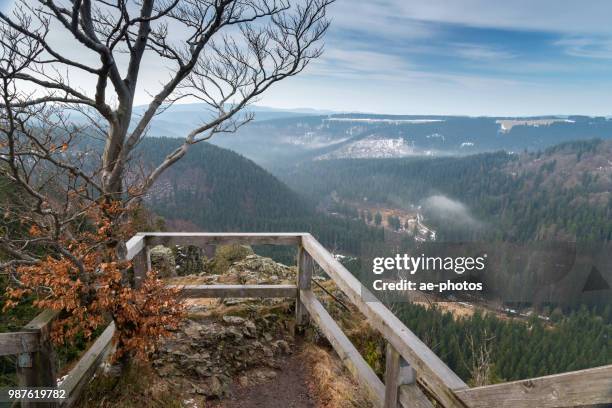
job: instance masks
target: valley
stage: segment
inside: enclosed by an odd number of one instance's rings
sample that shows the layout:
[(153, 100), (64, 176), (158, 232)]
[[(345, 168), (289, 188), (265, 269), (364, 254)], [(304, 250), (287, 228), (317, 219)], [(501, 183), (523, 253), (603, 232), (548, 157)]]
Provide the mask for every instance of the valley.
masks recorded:
[(341, 199), (335, 192), (332, 192), (332, 204), (320, 208), (332, 216), (343, 217), (347, 217), (363, 221), (367, 226), (385, 228), (397, 234), (402, 234), (411, 237), (420, 242), (431, 241), (436, 241), (436, 231), (425, 223), (421, 207), (413, 204), (409, 205), (409, 209), (401, 208), (396, 208), (378, 204), (370, 203), (365, 199), (360, 202), (349, 201)]
[[(374, 253), (403, 253), (423, 244), (451, 242), (513, 243), (527, 260), (541, 255), (530, 252), (529, 241), (587, 242), (608, 242), (612, 233), (611, 209), (612, 169), (609, 158), (612, 154), (612, 141), (594, 140), (564, 143), (540, 151), (515, 154), (500, 152), (464, 156), (309, 160), (269, 173), (254, 162), (232, 152), (207, 144), (197, 145), (187, 158), (160, 179), (147, 199), (153, 211), (164, 218), (167, 228), (212, 231), (307, 231), (315, 235), (338, 255), (347, 257), (349, 269), (355, 273), (368, 273), (368, 256)], [(490, 299), (536, 296), (543, 302), (541, 293), (524, 294), (520, 286), (539, 279), (537, 271), (520, 262), (512, 261), (489, 272)], [(142, 159), (155, 163), (176, 144), (172, 139), (149, 138), (142, 146)], [(290, 251), (266, 253), (288, 263), (294, 256)], [(495, 256), (506, 257), (511, 249), (505, 243)], [(593, 294), (588, 301), (599, 305), (606, 296)], [(560, 244), (558, 250), (564, 251), (565, 246)]]
[[(301, 159), (288, 164), (279, 159), (271, 166), (210, 144), (197, 145), (183, 163), (162, 177), (147, 199), (151, 209), (165, 220), (166, 228), (208, 231), (310, 231), (355, 275), (361, 277), (371, 275), (371, 256), (419, 251), (439, 243), (460, 241), (485, 246), (494, 262), (485, 275), (471, 278), (483, 281), (488, 291), (478, 298), (451, 292), (444, 296), (423, 294), (410, 305), (404, 301), (392, 304), (393, 311), (425, 341), (437, 345), (432, 337), (439, 322), (452, 317), (455, 334), (440, 334), (441, 338), (457, 339), (461, 331), (482, 328), (483, 321), (500, 334), (509, 327), (520, 332), (536, 324), (540, 333), (574, 329), (564, 323), (563, 330), (557, 326), (587, 303), (594, 319), (605, 315), (609, 291), (579, 292), (587, 277), (592, 260), (602, 259), (607, 247), (598, 248), (611, 237), (612, 140), (590, 140), (566, 142), (533, 151), (480, 153), (468, 155), (458, 155), (363, 158), (323, 158), (311, 154), (310, 146), (317, 144), (315, 150), (332, 152), (349, 139), (321, 135), (320, 130), (304, 125), (309, 133), (306, 139), (285, 135), (294, 150), (287, 158), (301, 150)], [(150, 138), (143, 143), (141, 158), (153, 164), (176, 145), (173, 139)], [(556, 256), (558, 266), (574, 251), (579, 264), (558, 285), (554, 281), (562, 276), (544, 265), (556, 265), (546, 260)], [(507, 365), (500, 374), (505, 378), (523, 378), (530, 375), (531, 363), (527, 361), (515, 367)], [(295, 252), (254, 248), (256, 253), (269, 256), (290, 265), (295, 263)], [(440, 347), (448, 362), (458, 369), (454, 343), (445, 341)], [(558, 247), (541, 249), (537, 242), (562, 242)], [(351, 123), (353, 136), (371, 123), (363, 121), (367, 125)], [(507, 348), (501, 345), (495, 361), (505, 361)], [(606, 280), (612, 278), (604, 263), (597, 266)], [(536, 123), (528, 126), (536, 130), (558, 125)], [(555, 372), (565, 365), (549, 365), (546, 372)], [(504, 138), (527, 125), (517, 124)], [(409, 125), (428, 126), (444, 122), (428, 122)], [(575, 248), (566, 245), (573, 240), (581, 244)], [(331, 120), (332, 125), (348, 123), (343, 120)], [(448, 140), (438, 132), (437, 141)], [(271, 144), (272, 155), (278, 145)]]

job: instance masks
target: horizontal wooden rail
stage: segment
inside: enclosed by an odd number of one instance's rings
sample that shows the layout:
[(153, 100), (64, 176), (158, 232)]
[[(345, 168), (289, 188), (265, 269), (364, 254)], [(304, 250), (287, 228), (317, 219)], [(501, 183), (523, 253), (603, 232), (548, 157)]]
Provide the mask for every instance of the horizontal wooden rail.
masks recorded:
[(166, 245), (203, 245), (208, 244), (217, 245), (238, 244), (263, 245), (267, 244), (274, 245), (299, 245), (305, 233), (176, 233), (168, 232), (166, 233), (147, 233), (143, 234), (151, 245), (155, 245), (159, 244)]
[(39, 337), (38, 333), (24, 331), (26, 332), (20, 332), (0, 333), (0, 356), (13, 355), (15, 354), (30, 353), (38, 351), (40, 347), (39, 342)]
[[(466, 384), (430, 349), (389, 310), (381, 302), (373, 301), (375, 297), (341, 264), (313, 237), (309, 234), (303, 237), (303, 245), (305, 249), (359, 310), (366, 316), (370, 325), (380, 332), (383, 336), (417, 372), (417, 381), (429, 392), (445, 406), (456, 407), (465, 407), (466, 405), (457, 397), (453, 391), (467, 388)], [(373, 299), (367, 302), (363, 299)]]
[(168, 287), (181, 289), (181, 296), (188, 298), (297, 298), (297, 285), (169, 285)]
[(24, 330), (29, 331), (39, 331), (41, 330), (46, 332), (50, 331), (50, 325), (55, 318), (59, 315), (59, 311), (47, 309), (44, 310), (33, 319), (29, 323), (24, 326)]
[(472, 408), (487, 408), (493, 406), (501, 408), (529, 408), (533, 407), (546, 408), (569, 407), (612, 403), (612, 365), (600, 367), (524, 380), (467, 389), (457, 392), (458, 396)]

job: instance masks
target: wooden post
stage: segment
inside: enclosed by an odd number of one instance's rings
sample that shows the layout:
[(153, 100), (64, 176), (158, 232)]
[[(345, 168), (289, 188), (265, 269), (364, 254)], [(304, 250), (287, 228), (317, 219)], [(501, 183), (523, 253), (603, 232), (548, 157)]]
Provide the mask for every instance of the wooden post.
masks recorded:
[(298, 251), (298, 274), (297, 279), (298, 295), (296, 301), (296, 326), (300, 327), (307, 323), (308, 313), (302, 302), (301, 304), (299, 293), (303, 290), (310, 290), (311, 286), (311, 282), (314, 266), (312, 257), (311, 257), (300, 244)]
[(134, 282), (135, 287), (139, 288), (146, 277), (147, 272), (151, 270), (151, 265), (150, 246), (145, 244), (144, 248), (133, 258)]
[[(57, 387), (56, 362), (55, 354), (50, 337), (51, 323), (57, 315), (57, 311), (45, 310), (24, 327), (25, 331), (37, 333), (39, 340), (39, 347), (38, 351), (24, 355), (20, 355), (18, 359), (17, 372), (19, 386), (26, 387), (44, 387), (53, 388)], [(59, 406), (56, 402), (45, 402), (21, 401), (21, 408), (54, 408)]]
[(384, 408), (398, 408), (398, 403), (400, 372), (400, 364), (401, 356), (390, 343), (387, 343), (386, 348), (386, 352), (385, 385), (385, 391)]
[(389, 343), (387, 343), (386, 350), (385, 392), (384, 408), (396, 408), (400, 407), (407, 408), (432, 408), (433, 406), (418, 387), (416, 383), (416, 372), (401, 356), (395, 348)]

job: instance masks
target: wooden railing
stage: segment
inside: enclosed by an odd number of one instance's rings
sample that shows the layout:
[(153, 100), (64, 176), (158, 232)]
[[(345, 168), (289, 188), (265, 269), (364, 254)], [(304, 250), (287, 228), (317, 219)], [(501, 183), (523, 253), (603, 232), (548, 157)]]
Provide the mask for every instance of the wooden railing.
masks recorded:
[(110, 323), (84, 354), (58, 386), (55, 354), (49, 334), (52, 322), (57, 316), (56, 312), (49, 310), (45, 310), (37, 316), (23, 328), (23, 331), (14, 333), (0, 333), (0, 356), (11, 355), (18, 355), (16, 367), (18, 382), (18, 389), (29, 387), (60, 388), (67, 397), (60, 402), (47, 402), (39, 403), (31, 401), (20, 401), (21, 407), (71, 407), (100, 364), (108, 354), (112, 345), (111, 341), (115, 330), (114, 323)]
[[(296, 324), (305, 325), (309, 317), (325, 336), (349, 371), (370, 395), (377, 407), (386, 408), (433, 407), (432, 400), (444, 407), (482, 407), (543, 408), (566, 407), (612, 403), (612, 365), (555, 375), (474, 388), (469, 387), (382, 303), (375, 301), (373, 295), (311, 235), (306, 233), (140, 233), (127, 242), (127, 258), (133, 261), (136, 283), (140, 282), (151, 267), (150, 248), (155, 245), (192, 245), (201, 246), (231, 244), (270, 245), (290, 245), (298, 247), (298, 272), (295, 285), (182, 285), (183, 296), (193, 298), (216, 297), (268, 297), (296, 298)], [(339, 288), (387, 342), (384, 382), (380, 380), (355, 347), (316, 297), (311, 288), (312, 276), (315, 265), (323, 269)], [(55, 386), (55, 370), (53, 364), (53, 352), (48, 339), (48, 328), (54, 313), (44, 312), (25, 327), (23, 332), (0, 334), (0, 355), (21, 354), (20, 362), (31, 362), (31, 366), (18, 368), (21, 386)], [(110, 349), (115, 326), (111, 323), (71, 371), (60, 386), (70, 396), (60, 404), (70, 407)]]

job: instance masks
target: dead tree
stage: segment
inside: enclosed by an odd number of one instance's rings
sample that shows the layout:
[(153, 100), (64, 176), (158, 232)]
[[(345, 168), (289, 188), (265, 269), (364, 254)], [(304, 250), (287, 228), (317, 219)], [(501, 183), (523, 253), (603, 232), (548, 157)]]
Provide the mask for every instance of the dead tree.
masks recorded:
[[(92, 252), (111, 248), (115, 255), (104, 254), (122, 270), (122, 286), (131, 286), (126, 267), (119, 265), (125, 255), (126, 217), (163, 172), (183, 157), (192, 145), (209, 139), (215, 134), (234, 131), (252, 119), (246, 108), (274, 84), (297, 74), (322, 53), (322, 40), (329, 26), (326, 11), (332, 0), (199, 0), (21, 0), (9, 11), (0, 13), (0, 181), (6, 180), (21, 198), (10, 203), (0, 202), (6, 220), (18, 220), (12, 228), (0, 228), (0, 267), (19, 284), (21, 276), (51, 254), (54, 260), (67, 260), (80, 283), (92, 283), (90, 291), (82, 290), (79, 296), (83, 305), (91, 304), (96, 297), (95, 281), (100, 272), (90, 258)], [(155, 116), (183, 98), (204, 102), (210, 118), (184, 135), (181, 145), (150, 170), (140, 168), (130, 160)], [(134, 113), (135, 96), (146, 87), (141, 78), (143, 64), (157, 64), (165, 82), (154, 92), (144, 112)], [(69, 117), (74, 112), (87, 119), (76, 125)], [(54, 298), (53, 288), (47, 287), (46, 297)]]

